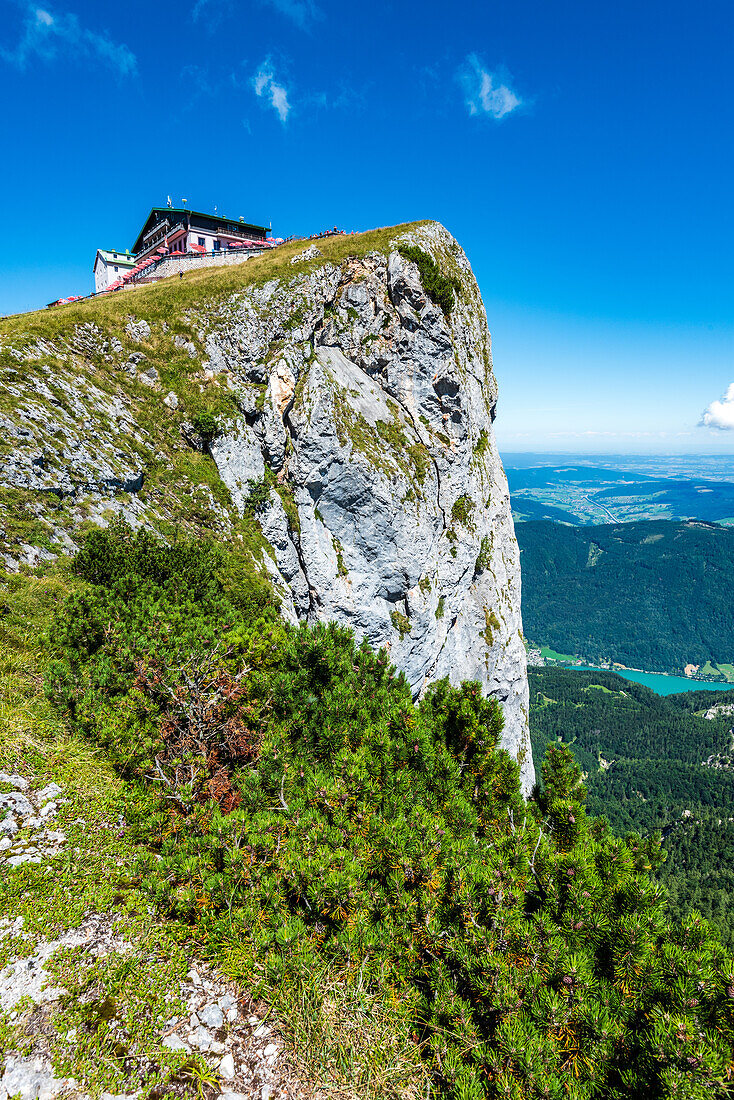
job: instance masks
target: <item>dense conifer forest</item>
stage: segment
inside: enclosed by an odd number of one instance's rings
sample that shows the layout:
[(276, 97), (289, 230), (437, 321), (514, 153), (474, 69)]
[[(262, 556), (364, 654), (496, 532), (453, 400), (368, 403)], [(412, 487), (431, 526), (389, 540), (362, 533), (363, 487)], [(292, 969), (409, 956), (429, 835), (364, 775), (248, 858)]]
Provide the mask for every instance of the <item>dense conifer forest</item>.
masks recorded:
[(544, 668), (530, 670), (531, 729), (535, 758), (540, 760), (549, 743), (568, 745), (584, 773), (590, 813), (607, 816), (614, 829), (623, 834), (631, 830), (648, 837), (660, 832), (665, 860), (655, 873), (670, 892), (671, 911), (680, 918), (697, 908), (711, 921), (724, 941), (734, 945), (734, 754), (731, 749), (734, 714), (721, 713), (710, 720), (703, 717), (710, 708), (726, 708), (734, 704), (734, 692), (693, 692), (661, 698), (645, 686), (631, 683), (611, 673)]
[(517, 524), (516, 532), (520, 546), (523, 580), (523, 620), (526, 637), (563, 653), (579, 655), (591, 664), (609, 658), (631, 667), (664, 672), (681, 672), (688, 663), (704, 666), (707, 661), (729, 664), (734, 663), (734, 602), (731, 598), (731, 579), (734, 574), (734, 529), (701, 522), (652, 521), (578, 528), (539, 520)]

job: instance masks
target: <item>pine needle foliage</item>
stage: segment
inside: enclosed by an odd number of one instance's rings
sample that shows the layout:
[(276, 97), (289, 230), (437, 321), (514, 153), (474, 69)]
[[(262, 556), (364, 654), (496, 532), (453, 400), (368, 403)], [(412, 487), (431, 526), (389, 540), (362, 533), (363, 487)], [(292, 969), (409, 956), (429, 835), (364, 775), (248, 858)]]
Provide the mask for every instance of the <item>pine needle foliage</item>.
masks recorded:
[(448, 318), (454, 306), (455, 296), (461, 289), (459, 280), (446, 275), (441, 270), (437, 262), (426, 252), (418, 246), (408, 245), (402, 245), (398, 250), (402, 256), (417, 265), (424, 290), (430, 299), (441, 308), (444, 315)]
[(346, 981), (402, 1007), (407, 1030), (431, 1067), (438, 1094), (458, 1100), (577, 1100), (625, 1097), (707, 1099), (731, 1095), (734, 1036), (734, 964), (697, 914), (680, 926), (670, 925), (662, 889), (651, 875), (660, 853), (656, 841), (616, 837), (603, 819), (588, 819), (580, 773), (567, 749), (551, 747), (544, 763), (542, 792), (527, 805), (520, 796), (518, 766), (499, 746), (501, 711), (475, 684), (435, 683), (415, 707), (407, 681), (379, 654), (337, 625), (291, 628), (280, 621), (252, 578), (233, 587), (218, 553), (183, 543), (166, 548), (151, 537), (120, 528), (94, 535), (77, 558), (76, 569), (90, 583), (56, 618), (47, 692), (89, 738), (106, 746), (131, 789), (130, 813), (152, 853), (140, 868), (141, 881), (160, 911), (191, 922), (212, 954), (235, 942), (251, 945), (254, 990), (273, 994), (328, 966), (338, 968)]

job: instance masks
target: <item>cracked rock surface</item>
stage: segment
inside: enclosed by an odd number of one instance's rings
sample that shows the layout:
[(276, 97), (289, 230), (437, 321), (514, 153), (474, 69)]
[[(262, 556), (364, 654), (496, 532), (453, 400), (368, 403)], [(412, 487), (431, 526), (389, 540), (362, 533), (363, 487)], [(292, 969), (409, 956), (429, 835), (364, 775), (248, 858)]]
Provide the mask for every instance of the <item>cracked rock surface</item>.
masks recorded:
[[(399, 240), (418, 245), (457, 277), (460, 288), (449, 318), (425, 294), (417, 266), (397, 251), (322, 266), (285, 283), (275, 280), (224, 302), (209, 332), (206, 349), (213, 367), (231, 377), (243, 415), (228, 422), (210, 451), (237, 506), (244, 508), (251, 481), (262, 477), (266, 463), (278, 478), (261, 524), (275, 555), (270, 568), (290, 620), (339, 621), (376, 646), (386, 646), (394, 663), (405, 672), (417, 697), (437, 678), (476, 679), (502, 704), (505, 721), (503, 744), (520, 762), (525, 793), (535, 780), (529, 744), (526, 666), (520, 615), (520, 569), (507, 485), (492, 428), (497, 398), (486, 317), (477, 286), (463, 251), (443, 228), (433, 223), (412, 231)], [(295, 505), (297, 524), (283, 506), (286, 490)]]

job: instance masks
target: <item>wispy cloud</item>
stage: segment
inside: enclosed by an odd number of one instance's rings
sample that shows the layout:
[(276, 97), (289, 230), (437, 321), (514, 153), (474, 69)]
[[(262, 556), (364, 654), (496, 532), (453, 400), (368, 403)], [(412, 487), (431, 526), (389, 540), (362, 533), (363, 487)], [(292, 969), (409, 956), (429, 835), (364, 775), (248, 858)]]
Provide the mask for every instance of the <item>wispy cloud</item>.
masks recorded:
[(83, 57), (92, 58), (108, 66), (120, 75), (127, 76), (133, 75), (137, 68), (136, 57), (126, 45), (114, 42), (107, 34), (94, 32), (82, 26), (76, 14), (56, 11), (24, 0), (15, 0), (23, 12), (23, 24), (19, 39), (14, 47), (0, 47), (0, 58), (24, 71), (32, 60), (50, 61), (64, 54), (72, 55), (76, 59)]
[(323, 17), (323, 13), (312, 0), (263, 0), (281, 14), (292, 20), (300, 28), (305, 29), (313, 23)]
[(721, 399), (711, 402), (702, 415), (698, 425), (723, 431), (734, 430), (734, 383), (731, 383)]
[[(280, 14), (289, 19), (301, 29), (306, 30), (323, 17), (323, 12), (313, 0), (260, 0), (260, 3), (274, 9)], [(218, 24), (223, 14), (230, 14), (235, 8), (231, 0), (196, 0), (192, 9), (192, 20), (197, 21), (205, 17), (214, 27)]]
[(484, 67), (478, 56), (472, 53), (465, 60), (459, 70), (459, 80), (464, 91), (466, 105), (470, 115), (490, 117), (497, 120), (502, 119), (522, 105), (522, 100), (507, 84), (501, 82), (501, 77)]
[(281, 122), (285, 123), (291, 108), (286, 87), (275, 79), (274, 69), (270, 58), (266, 58), (252, 78), (252, 86), (257, 96), (266, 99), (277, 113)]

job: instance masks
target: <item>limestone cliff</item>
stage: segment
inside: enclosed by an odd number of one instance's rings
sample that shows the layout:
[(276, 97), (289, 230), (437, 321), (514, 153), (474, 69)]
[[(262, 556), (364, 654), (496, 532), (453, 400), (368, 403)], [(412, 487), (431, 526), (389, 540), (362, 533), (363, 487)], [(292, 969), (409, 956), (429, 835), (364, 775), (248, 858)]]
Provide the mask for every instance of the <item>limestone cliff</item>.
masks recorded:
[[(435, 678), (477, 679), (501, 702), (505, 717), (504, 744), (521, 763), (526, 792), (534, 782), (527, 726), (527, 683), (520, 615), (520, 569), (506, 482), (492, 428), (497, 396), (485, 312), (468, 261), (452, 236), (433, 222), (304, 251), (295, 247), (221, 276), (175, 288), (165, 284), (73, 311), (49, 333), (17, 319), (0, 337), (0, 362), (10, 398), (0, 408), (5, 453), (0, 480), (14, 494), (15, 531), (4, 547), (7, 565), (36, 560), (74, 542), (74, 525), (86, 517), (100, 523), (116, 511), (159, 528), (180, 517), (180, 497), (193, 496), (219, 538), (237, 538), (237, 513), (246, 513), (255, 483), (265, 504), (258, 517), (266, 543), (262, 559), (290, 620), (338, 620), (377, 646), (387, 645), (392, 661), (405, 671), (416, 696)], [(454, 305), (445, 313), (426, 293), (417, 264), (399, 252), (406, 245), (419, 246), (455, 284)], [(189, 415), (202, 396), (217, 413), (215, 433), (201, 437)], [(30, 511), (38, 524), (35, 541), (17, 517)]]

